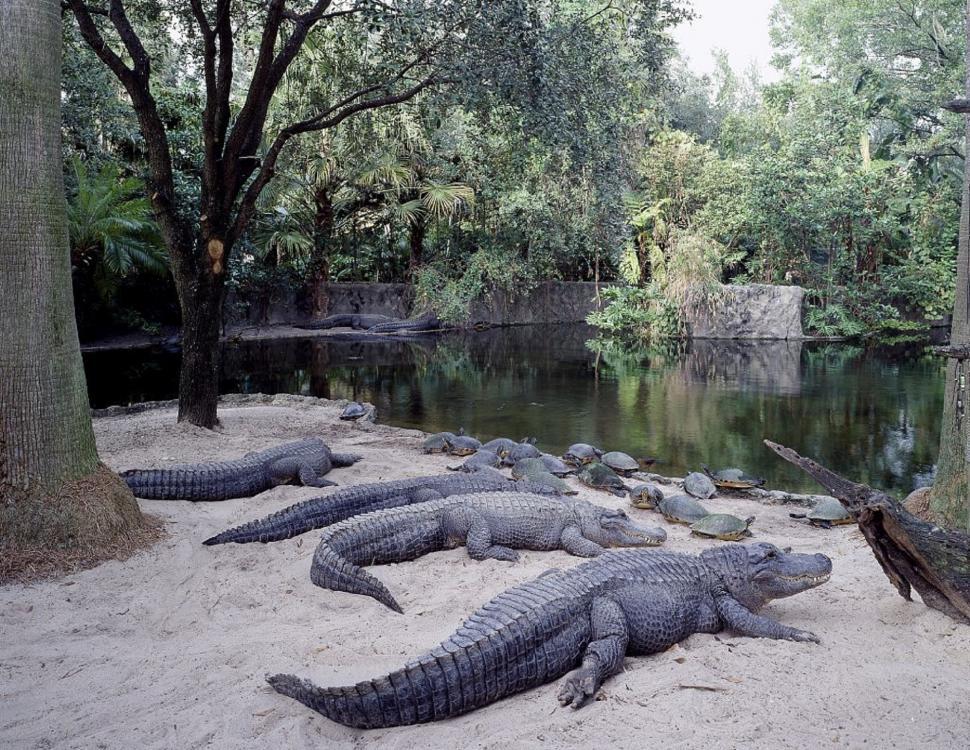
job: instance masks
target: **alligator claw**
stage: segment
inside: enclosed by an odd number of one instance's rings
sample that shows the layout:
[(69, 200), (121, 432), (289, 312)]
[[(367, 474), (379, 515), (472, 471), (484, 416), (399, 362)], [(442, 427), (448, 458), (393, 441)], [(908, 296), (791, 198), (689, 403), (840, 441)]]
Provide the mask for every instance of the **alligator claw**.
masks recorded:
[(598, 688), (595, 670), (581, 667), (568, 675), (563, 682), (558, 695), (558, 700), (562, 706), (571, 705), (573, 709), (578, 709), (588, 704), (594, 697)]
[(811, 642), (816, 644), (820, 644), (820, 638), (812, 632), (799, 630), (795, 630), (789, 637), (789, 640), (797, 642)]

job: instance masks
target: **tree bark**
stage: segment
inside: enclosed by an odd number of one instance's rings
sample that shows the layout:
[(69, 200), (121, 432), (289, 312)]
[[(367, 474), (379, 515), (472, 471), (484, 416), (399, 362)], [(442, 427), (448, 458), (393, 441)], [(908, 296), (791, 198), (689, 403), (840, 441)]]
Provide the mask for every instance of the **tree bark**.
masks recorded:
[(424, 242), (427, 230), (425, 221), (422, 217), (418, 217), (410, 226), (409, 239), (410, 255), (409, 259), (408, 276), (409, 280), (414, 281), (419, 270), (423, 262), (423, 254)]
[[(947, 365), (944, 406), (937, 471), (930, 499), (930, 513), (941, 525), (970, 533), (970, 426), (967, 413), (967, 391), (970, 363), (968, 357), (951, 355)], [(970, 295), (967, 290), (970, 285), (970, 157), (964, 160), (964, 181), (959, 231), (959, 243), (955, 295), (950, 345), (958, 348), (970, 346)], [(970, 0), (968, 0), (966, 21), (967, 49), (967, 60), (970, 65)], [(970, 150), (970, 117), (965, 124), (965, 137)], [(970, 67), (967, 68), (966, 95), (970, 100)]]
[(312, 315), (313, 319), (322, 319), (329, 314), (329, 300), (328, 289), (330, 265), (329, 253), (334, 231), (335, 212), (330, 191), (325, 187), (317, 187), (314, 194), (315, 209), (311, 282)]
[(947, 530), (912, 515), (893, 498), (868, 486), (849, 481), (788, 448), (767, 440), (765, 444), (783, 458), (805, 471), (837, 498), (855, 519), (881, 567), (902, 597), (911, 601), (911, 589), (915, 588), (927, 605), (963, 623), (970, 624), (970, 535)]
[(0, 349), (0, 539), (5, 557), (32, 546), (66, 548), (97, 543), (93, 536), (114, 537), (140, 524), (139, 510), (127, 486), (98, 463), (74, 313), (62, 164), (60, 103), (61, 17), (58, 0), (4, 0), (0, 5), (0, 167)]

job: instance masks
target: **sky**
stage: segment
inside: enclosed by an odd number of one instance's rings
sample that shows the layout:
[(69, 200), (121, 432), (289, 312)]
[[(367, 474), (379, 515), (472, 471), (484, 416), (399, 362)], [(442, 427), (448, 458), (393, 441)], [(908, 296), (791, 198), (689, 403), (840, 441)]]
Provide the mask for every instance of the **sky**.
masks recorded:
[(717, 48), (726, 51), (733, 69), (740, 73), (747, 69), (753, 62), (757, 65), (763, 81), (769, 82), (777, 79), (777, 75), (769, 64), (772, 51), (768, 33), (768, 19), (775, 0), (691, 0), (697, 18), (676, 28), (673, 33), (689, 63), (689, 67), (698, 74), (710, 73), (715, 69), (711, 50)]

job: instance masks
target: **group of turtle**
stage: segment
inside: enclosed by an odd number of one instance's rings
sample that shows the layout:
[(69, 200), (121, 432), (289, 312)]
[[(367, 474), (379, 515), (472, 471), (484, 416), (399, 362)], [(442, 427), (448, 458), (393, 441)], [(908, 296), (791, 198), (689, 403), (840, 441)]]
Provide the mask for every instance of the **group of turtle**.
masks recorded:
[[(574, 443), (560, 457), (540, 451), (536, 446), (536, 438), (524, 438), (518, 441), (507, 438), (497, 438), (484, 443), (460, 430), (456, 432), (439, 432), (427, 438), (422, 446), (425, 453), (445, 453), (467, 459), (461, 465), (447, 467), (453, 471), (498, 473), (499, 468), (511, 468), (512, 479), (525, 480), (550, 487), (563, 494), (578, 494), (563, 478), (572, 474), (586, 486), (622, 497), (629, 494), (633, 507), (658, 511), (669, 522), (688, 525), (695, 535), (736, 542), (749, 535), (754, 516), (743, 519), (728, 513), (713, 513), (699, 502), (711, 498), (720, 490), (746, 490), (763, 486), (766, 480), (751, 476), (736, 467), (713, 471), (704, 465), (703, 472), (691, 472), (683, 481), (684, 493), (667, 497), (654, 485), (644, 483), (630, 488), (624, 480), (652, 465), (656, 459), (647, 458), (637, 459), (621, 451), (604, 451), (590, 444)], [(805, 514), (792, 514), (792, 518), (806, 518), (814, 525), (826, 527), (852, 521), (840, 503), (823, 500)]]

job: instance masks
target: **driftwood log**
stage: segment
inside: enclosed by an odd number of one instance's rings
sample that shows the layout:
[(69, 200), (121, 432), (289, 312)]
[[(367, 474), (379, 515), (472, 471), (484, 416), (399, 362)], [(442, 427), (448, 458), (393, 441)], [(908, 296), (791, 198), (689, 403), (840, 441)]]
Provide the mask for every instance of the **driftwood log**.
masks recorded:
[(884, 571), (902, 597), (911, 601), (911, 589), (916, 589), (927, 606), (934, 608), (963, 623), (970, 624), (970, 535), (940, 527), (917, 518), (892, 497), (866, 485), (852, 482), (788, 448), (767, 440), (765, 444), (781, 457), (802, 469), (837, 498), (854, 518)]

